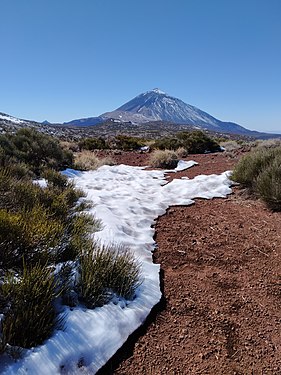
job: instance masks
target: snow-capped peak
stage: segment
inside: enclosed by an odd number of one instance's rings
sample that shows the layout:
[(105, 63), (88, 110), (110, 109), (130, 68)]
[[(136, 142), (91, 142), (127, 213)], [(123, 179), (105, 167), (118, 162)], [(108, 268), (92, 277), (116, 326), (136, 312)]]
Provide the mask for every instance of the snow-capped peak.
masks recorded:
[(166, 95), (166, 93), (158, 88), (155, 88), (151, 91), (158, 94), (161, 94)]

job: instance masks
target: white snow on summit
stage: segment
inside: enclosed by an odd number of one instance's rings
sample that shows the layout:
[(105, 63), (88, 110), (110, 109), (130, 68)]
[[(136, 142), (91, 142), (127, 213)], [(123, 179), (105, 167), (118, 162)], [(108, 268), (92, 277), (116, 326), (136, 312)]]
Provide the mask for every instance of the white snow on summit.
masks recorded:
[(4, 120), (12, 122), (16, 124), (23, 124), (24, 122), (24, 121), (9, 115), (1, 114), (0, 115), (0, 120)]

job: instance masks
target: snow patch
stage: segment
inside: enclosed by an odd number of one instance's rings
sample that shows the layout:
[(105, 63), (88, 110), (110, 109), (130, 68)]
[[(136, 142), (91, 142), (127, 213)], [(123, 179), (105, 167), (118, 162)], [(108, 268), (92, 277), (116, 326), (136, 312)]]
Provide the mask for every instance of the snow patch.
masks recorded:
[(4, 115), (0, 114), (0, 120), (3, 120), (10, 121), (16, 124), (20, 124), (24, 123), (24, 121), (19, 119), (12, 116)]
[[(41, 346), (27, 351), (23, 359), (4, 368), (0, 369), (1, 374), (12, 375), (35, 375), (42, 374), (47, 375), (96, 373), (124, 343), (130, 335), (145, 321), (151, 310), (159, 301), (161, 297), (159, 274), (160, 265), (152, 263), (152, 253), (155, 248), (154, 233), (153, 225), (158, 216), (164, 214), (168, 207), (172, 205), (189, 205), (193, 203), (193, 199), (198, 197), (210, 199), (214, 197), (224, 197), (231, 193), (229, 175), (229, 171), (220, 175), (198, 176), (193, 179), (175, 179), (169, 183), (165, 180), (165, 171), (146, 170), (142, 167), (133, 167), (125, 165), (116, 166), (102, 166), (97, 171), (79, 172), (67, 169), (64, 174), (72, 178), (76, 186), (86, 192), (88, 198), (94, 205), (90, 212), (103, 222), (103, 229), (94, 237), (107, 245), (113, 241), (130, 247), (142, 264), (144, 283), (138, 288), (135, 299), (122, 304), (112, 302), (102, 307), (91, 310), (79, 307), (72, 309), (66, 308), (65, 331), (56, 331), (52, 337)], [(195, 162), (181, 162), (178, 166), (178, 171), (195, 164)], [(77, 364), (83, 360), (84, 367), (78, 369)]]

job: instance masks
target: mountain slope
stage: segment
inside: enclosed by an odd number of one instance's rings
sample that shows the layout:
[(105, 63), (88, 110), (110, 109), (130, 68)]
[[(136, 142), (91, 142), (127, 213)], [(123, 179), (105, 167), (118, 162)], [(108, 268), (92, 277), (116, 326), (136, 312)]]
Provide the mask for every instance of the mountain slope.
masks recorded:
[(139, 95), (112, 112), (108, 112), (100, 116), (103, 118), (114, 118), (125, 121), (130, 121), (134, 123), (142, 123), (150, 121), (165, 121), (180, 124), (187, 124), (196, 126), (201, 128), (218, 131), (229, 132), (244, 134), (248, 133), (248, 130), (237, 124), (230, 122), (224, 122), (219, 120), (205, 112), (191, 105), (185, 103), (181, 100), (168, 95), (159, 89), (155, 89)]
[(41, 125), (37, 122), (28, 120), (20, 119), (10, 115), (0, 112), (0, 128), (4, 130), (15, 130), (19, 128), (26, 127), (38, 127)]

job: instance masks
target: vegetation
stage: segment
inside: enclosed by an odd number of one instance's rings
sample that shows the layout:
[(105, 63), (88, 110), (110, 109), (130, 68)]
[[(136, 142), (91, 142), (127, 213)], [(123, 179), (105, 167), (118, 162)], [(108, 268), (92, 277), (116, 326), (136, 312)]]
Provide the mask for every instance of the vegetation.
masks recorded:
[(105, 304), (110, 300), (113, 294), (115, 294), (126, 299), (130, 299), (134, 297), (136, 289), (141, 284), (141, 270), (140, 265), (135, 259), (132, 253), (127, 249), (116, 246), (107, 247), (94, 245), (92, 248), (82, 254), (80, 258), (80, 279), (78, 287), (80, 296), (87, 307), (91, 308)]
[[(136, 289), (140, 282), (140, 266), (128, 250), (117, 248), (101, 248), (93, 244), (92, 234), (101, 228), (101, 223), (91, 215), (83, 212), (87, 206), (81, 191), (75, 189), (72, 183), (58, 171), (62, 168), (73, 166), (73, 155), (71, 151), (67, 151), (54, 139), (30, 129), (21, 129), (17, 133), (0, 135), (0, 270), (1, 274), (0, 295), (0, 313), (3, 317), (0, 332), (0, 348), (7, 351), (16, 347), (29, 348), (43, 343), (62, 322), (58, 317), (57, 305), (62, 302), (73, 306), (81, 300), (90, 308), (106, 302), (115, 294), (128, 299), (133, 297)], [(80, 273), (79, 285), (73, 284), (73, 277)], [(94, 154), (89, 151), (84, 151), (80, 154), (87, 153)]]
[(114, 164), (113, 160), (109, 157), (103, 158), (102, 159), (98, 158), (94, 152), (90, 151), (81, 151), (83, 152), (76, 153), (75, 156), (75, 161), (74, 165), (75, 169), (82, 170), (94, 170), (98, 168), (103, 165), (112, 165)]
[(180, 132), (175, 135), (175, 137), (168, 137), (157, 140), (155, 142), (153, 145), (154, 148), (161, 150), (176, 150), (180, 148), (184, 148), (188, 154), (202, 153), (209, 152), (215, 152), (220, 151), (220, 147), (218, 143), (209, 137), (201, 131), (195, 131), (191, 132), (183, 131), (185, 132)]
[(37, 174), (40, 174), (43, 168), (49, 167), (59, 170), (57, 169), (68, 167), (72, 165), (73, 159), (72, 153), (61, 148), (59, 144), (59, 141), (47, 135), (38, 132), (33, 129), (25, 128), (18, 130), (16, 134), (10, 134), (0, 135), (0, 165), (3, 166), (8, 165), (11, 163), (24, 163), (28, 164), (30, 169)]
[(24, 265), (22, 277), (18, 281), (12, 273), (7, 275), (4, 282), (1, 286), (1, 291), (2, 299), (7, 302), (8, 310), (2, 323), (2, 332), (1, 347), (3, 351), (7, 344), (24, 348), (30, 348), (43, 343), (52, 333), (55, 327), (60, 327), (62, 320), (58, 318), (55, 310), (54, 303), (55, 299), (59, 296), (60, 292), (57, 285), (51, 268), (37, 264), (32, 269)]
[(156, 150), (150, 155), (149, 162), (150, 166), (156, 168), (169, 168), (171, 169), (176, 167), (178, 163), (179, 159), (177, 153), (173, 151), (169, 150)]
[(108, 149), (109, 147), (108, 143), (103, 138), (99, 137), (97, 138), (94, 137), (90, 138), (86, 138), (80, 141), (79, 141), (78, 145), (80, 150), (86, 150), (90, 151), (97, 150), (101, 150)]
[(240, 160), (233, 172), (232, 179), (240, 183), (244, 187), (248, 189), (251, 193), (263, 199), (272, 210), (281, 211), (281, 155), (281, 147), (266, 148), (259, 148), (251, 152), (242, 158)]
[(145, 140), (140, 138), (128, 136), (126, 135), (119, 135), (115, 137), (114, 142), (115, 143), (114, 148), (115, 148), (126, 151), (136, 150), (143, 146), (145, 146), (146, 142)]

